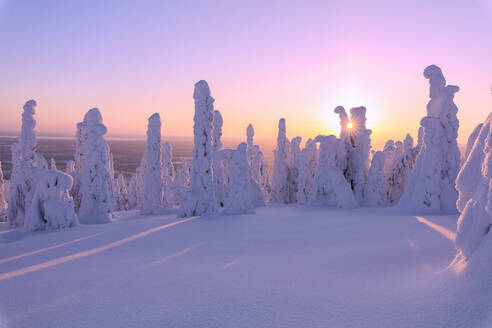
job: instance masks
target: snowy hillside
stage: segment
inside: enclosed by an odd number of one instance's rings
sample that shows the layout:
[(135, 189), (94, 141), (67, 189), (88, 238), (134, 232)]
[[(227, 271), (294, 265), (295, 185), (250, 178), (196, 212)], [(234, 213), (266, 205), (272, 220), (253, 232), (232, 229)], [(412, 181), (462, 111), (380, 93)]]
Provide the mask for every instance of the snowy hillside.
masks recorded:
[(56, 232), (28, 232), (1, 224), (0, 294), (0, 327), (300, 327), (474, 327), (483, 323), (489, 303), (485, 293), (470, 289), (465, 279), (449, 271), (441, 272), (452, 260), (456, 253), (452, 240), (458, 215), (414, 217), (389, 214), (383, 209), (338, 210), (290, 205), (276, 205), (257, 209), (255, 215), (195, 217), (177, 220), (176, 215), (140, 217), (136, 212), (116, 213), (117, 222), (103, 225), (84, 225)]

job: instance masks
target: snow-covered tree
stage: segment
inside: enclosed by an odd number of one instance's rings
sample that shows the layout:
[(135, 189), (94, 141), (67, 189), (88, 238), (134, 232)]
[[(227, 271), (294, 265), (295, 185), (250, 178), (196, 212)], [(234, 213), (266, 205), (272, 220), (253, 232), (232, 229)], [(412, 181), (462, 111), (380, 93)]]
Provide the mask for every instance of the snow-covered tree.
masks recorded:
[(233, 155), (231, 166), (231, 179), (229, 196), (223, 214), (229, 215), (240, 214), (251, 214), (255, 213), (250, 191), (252, 187), (251, 184), (252, 180), (246, 154), (247, 144), (243, 142), (239, 144)]
[(112, 199), (113, 177), (111, 177), (111, 163), (109, 147), (103, 136), (107, 131), (102, 119), (100, 112), (96, 107), (87, 112), (82, 123), (87, 133), (84, 141), (81, 147), (82, 162), (81, 185), (81, 203), (79, 211), (79, 220), (83, 223), (104, 223), (112, 221)]
[(174, 165), (172, 161), (173, 157), (173, 151), (171, 143), (167, 140), (162, 146), (162, 168), (163, 182), (164, 190), (163, 203), (165, 207), (172, 207), (172, 202), (170, 198), (171, 189), (174, 184), (175, 176), (175, 170)]
[(424, 70), (424, 76), (429, 79), (430, 87), (430, 100), (427, 106), (427, 116), (420, 121), (423, 128), (423, 144), (403, 195), (398, 203), (398, 207), (403, 210), (436, 212), (443, 211), (456, 211), (457, 192), (454, 186), (460, 163), (460, 154), (457, 143), (458, 121), (456, 114), (458, 110), (453, 101), (454, 94), (460, 89), (456, 86), (450, 85), (446, 86), (446, 82), (440, 68), (432, 64)]
[(358, 206), (350, 186), (343, 175), (341, 171), (336, 165), (337, 161), (336, 156), (337, 143), (341, 141), (331, 134), (330, 136), (318, 136), (314, 141), (320, 143), (319, 159), (314, 180), (314, 184), (312, 194), (309, 203), (314, 205), (333, 206), (340, 208), (353, 208)]
[(8, 205), (6, 195), (6, 191), (4, 179), (1, 160), (0, 162), (0, 221), (4, 221), (4, 216)]
[(226, 199), (228, 198), (227, 189), (225, 183), (224, 170), (221, 155), (222, 142), (221, 141), (223, 120), (221, 114), (219, 110), (215, 110), (213, 113), (212, 138), (213, 159), (212, 162), (213, 175), (214, 187), (216, 194), (217, 200), (220, 207), (225, 206)]
[(213, 157), (212, 138), (213, 105), (214, 101), (210, 94), (210, 90), (206, 81), (202, 80), (195, 84), (194, 95), (195, 104), (194, 129), (193, 165), (191, 177), (191, 186), (179, 208), (178, 213), (179, 217), (196, 216), (214, 213), (218, 210), (216, 197), (214, 189), (212, 166)]
[(465, 153), (462, 159), (463, 163), (465, 163), (471, 151), (476, 139), (478, 136), (483, 126), (483, 123), (479, 123), (481, 124), (478, 124), (469, 136), (467, 141)]
[(13, 164), (10, 183), (8, 215), (8, 220), (11, 225), (16, 226), (23, 226), (27, 209), (28, 208), (32, 197), (31, 190), (34, 184), (33, 177), (32, 168), (36, 166), (36, 134), (34, 130), (36, 122), (34, 118), (35, 110), (37, 103), (33, 100), (28, 100), (23, 107), (21, 135), (17, 143), (12, 145), (12, 164)]
[(130, 205), (130, 197), (128, 191), (128, 185), (125, 177), (123, 173), (119, 173), (116, 179), (115, 180), (114, 197), (115, 201), (115, 210), (120, 211), (128, 210)]
[(254, 145), (254, 128), (250, 123), (247, 128), (247, 156), (250, 168), (252, 179), (257, 183), (261, 190), (263, 195), (263, 199), (268, 199), (271, 191), (270, 176), (268, 169), (268, 166), (265, 161), (263, 153), (258, 145)]
[(388, 183), (388, 201), (390, 204), (394, 204), (399, 201), (408, 183), (408, 179), (412, 171), (417, 155), (418, 155), (413, 147), (413, 139), (408, 133), (403, 143), (399, 142), (390, 169), (390, 174), (387, 179)]
[(33, 197), (28, 209), (24, 225), (26, 229), (34, 231), (66, 228), (76, 226), (78, 223), (77, 215), (75, 214), (73, 202), (69, 192), (73, 182), (71, 176), (65, 173), (55, 170), (50, 170), (38, 168), (35, 174), (35, 186), (33, 190)]
[(51, 158), (50, 161), (50, 167), (49, 165), (50, 170), (57, 170), (56, 162), (54, 158)]
[[(491, 237), (490, 228), (492, 224), (492, 112), (483, 125), (478, 134), (467, 159), (459, 173), (456, 186), (459, 193), (458, 209), (462, 212), (459, 218), (455, 242), (458, 251), (458, 260), (468, 262), (473, 258), (475, 253), (479, 253), (478, 258), (490, 253)], [(484, 260), (476, 260), (480, 262)]]
[(277, 147), (274, 151), (274, 163), (272, 179), (272, 188), (270, 196), (273, 203), (289, 203), (291, 199), (290, 192), (291, 189), (289, 183), (289, 153), (290, 143), (286, 136), (286, 128), (285, 119), (281, 118), (279, 121), (278, 128)]
[(158, 113), (154, 113), (148, 120), (147, 133), (147, 139), (146, 148), (142, 159), (143, 175), (142, 206), (142, 212), (145, 214), (152, 214), (157, 213), (162, 206), (164, 188), (162, 166), (161, 141), (161, 121)]
[(305, 204), (310, 198), (312, 193), (316, 171), (317, 165), (317, 145), (312, 139), (308, 139), (306, 143), (305, 148), (301, 151), (299, 165), (299, 176), (298, 183), (297, 202), (300, 204)]
[(288, 181), (290, 187), (289, 196), (290, 196), (289, 203), (297, 203), (298, 184), (299, 176), (300, 154), (301, 154), (300, 145), (303, 139), (299, 136), (292, 139), (290, 145), (290, 152), (289, 150), (290, 157)]
[(365, 204), (371, 206), (382, 206), (387, 205), (388, 186), (386, 177), (384, 173), (385, 156), (383, 152), (378, 151), (373, 154), (371, 165), (369, 170), (365, 189), (364, 190), (364, 196)]

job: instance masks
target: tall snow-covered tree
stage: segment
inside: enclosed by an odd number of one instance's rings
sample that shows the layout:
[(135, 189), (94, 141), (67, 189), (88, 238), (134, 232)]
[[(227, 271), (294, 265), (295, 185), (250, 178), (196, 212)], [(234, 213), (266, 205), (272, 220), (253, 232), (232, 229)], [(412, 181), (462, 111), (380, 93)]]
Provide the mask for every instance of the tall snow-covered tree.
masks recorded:
[(8, 219), (9, 223), (14, 226), (23, 226), (27, 209), (29, 206), (32, 196), (31, 191), (34, 185), (32, 168), (36, 165), (36, 134), (34, 129), (36, 122), (34, 118), (35, 110), (37, 103), (33, 100), (28, 100), (23, 107), (21, 135), (17, 143), (12, 145), (12, 162), (13, 166), (11, 175), (9, 196)]
[(247, 156), (250, 168), (252, 179), (257, 183), (261, 190), (263, 195), (263, 199), (268, 199), (271, 191), (270, 176), (268, 169), (268, 166), (265, 161), (263, 153), (258, 145), (254, 145), (254, 128), (250, 123), (247, 128)]
[(286, 126), (285, 119), (281, 118), (279, 121), (278, 128), (277, 147), (274, 151), (274, 163), (272, 179), (271, 201), (274, 203), (289, 203), (291, 199), (290, 195), (289, 174), (289, 153), (290, 143), (286, 136)]
[(387, 205), (388, 189), (388, 185), (386, 177), (384, 173), (384, 169), (385, 157), (383, 152), (379, 151), (374, 153), (372, 158), (371, 165), (369, 170), (365, 189), (364, 190), (364, 200), (366, 205), (373, 206), (382, 206)]
[(455, 242), (458, 252), (457, 261), (466, 263), (471, 261), (477, 252), (478, 254), (478, 263), (485, 261), (480, 257), (490, 255), (491, 237), (490, 228), (492, 224), (492, 112), (486, 120), (477, 136), (474, 144), (466, 161), (459, 172), (456, 186), (459, 194), (458, 208), (461, 212), (458, 222), (456, 237)]
[(251, 214), (255, 213), (250, 191), (252, 187), (251, 186), (252, 180), (246, 154), (247, 144), (243, 142), (239, 144), (233, 155), (231, 166), (231, 179), (229, 196), (223, 214), (229, 215), (238, 214)]
[(79, 218), (80, 222), (88, 224), (99, 223), (106, 223), (112, 221), (112, 202), (112, 191), (113, 185), (110, 165), (111, 163), (109, 147), (103, 136), (107, 131), (102, 119), (100, 112), (96, 107), (87, 112), (82, 123), (87, 132), (86, 138), (81, 147), (82, 161), (81, 184), (81, 203), (79, 211)]
[(174, 184), (175, 177), (175, 170), (174, 165), (172, 160), (173, 158), (173, 151), (171, 143), (167, 140), (162, 146), (162, 168), (163, 182), (164, 190), (163, 203), (165, 207), (172, 207), (171, 194), (171, 190)]
[(78, 223), (77, 215), (75, 214), (73, 202), (69, 192), (73, 182), (71, 176), (65, 173), (55, 170), (49, 170), (42, 168), (36, 170), (35, 185), (33, 191), (33, 199), (27, 210), (27, 214), (24, 226), (26, 229), (34, 231), (66, 228), (76, 226)]
[(147, 135), (147, 139), (146, 148), (142, 159), (143, 173), (142, 207), (142, 212), (145, 214), (152, 214), (157, 213), (162, 206), (163, 200), (163, 194), (164, 188), (162, 166), (161, 141), (161, 122), (159, 113), (155, 113), (148, 118)]
[(306, 143), (305, 148), (301, 151), (299, 165), (299, 178), (298, 183), (297, 202), (300, 204), (305, 204), (310, 198), (312, 193), (316, 171), (317, 165), (317, 145), (312, 139), (308, 139)]
[(290, 158), (288, 179), (289, 187), (290, 187), (289, 194), (290, 200), (289, 198), (289, 203), (297, 203), (298, 184), (299, 176), (300, 154), (301, 154), (300, 145), (303, 139), (299, 136), (292, 139), (290, 145)]
[(213, 159), (212, 136), (213, 106), (214, 100), (211, 96), (209, 87), (206, 81), (202, 80), (195, 84), (194, 95), (195, 104), (194, 129), (193, 165), (191, 177), (191, 186), (179, 208), (178, 213), (179, 217), (198, 216), (208, 214), (216, 213), (218, 209), (216, 197), (214, 189), (212, 163)]
[(219, 110), (214, 110), (213, 114), (212, 135), (212, 140), (213, 158), (212, 163), (213, 175), (214, 187), (218, 203), (221, 207), (225, 206), (226, 199), (228, 198), (227, 189), (225, 185), (224, 169), (221, 156), (222, 143), (221, 141), (223, 121), (221, 114)]
[(318, 136), (314, 141), (320, 143), (319, 159), (314, 180), (314, 184), (312, 194), (309, 203), (314, 205), (333, 206), (340, 208), (353, 208), (358, 206), (350, 186), (343, 175), (341, 171), (336, 165), (337, 161), (336, 156), (337, 143), (341, 141), (331, 134), (330, 136)]
[(390, 204), (394, 204), (399, 201), (408, 183), (408, 179), (414, 166), (417, 155), (418, 155), (413, 147), (413, 139), (408, 133), (403, 143), (400, 142), (393, 160), (390, 170), (390, 174), (388, 178), (388, 201)]
[(457, 143), (458, 121), (456, 114), (458, 109), (453, 100), (455, 93), (460, 90), (457, 86), (447, 85), (441, 69), (435, 65), (431, 65), (424, 70), (424, 77), (430, 80), (430, 100), (427, 106), (427, 115), (420, 121), (423, 129), (423, 144), (416, 162), (409, 179), (407, 187), (398, 203), (398, 207), (403, 210), (436, 212), (443, 211), (456, 211), (457, 192), (454, 186), (460, 164), (460, 154)]

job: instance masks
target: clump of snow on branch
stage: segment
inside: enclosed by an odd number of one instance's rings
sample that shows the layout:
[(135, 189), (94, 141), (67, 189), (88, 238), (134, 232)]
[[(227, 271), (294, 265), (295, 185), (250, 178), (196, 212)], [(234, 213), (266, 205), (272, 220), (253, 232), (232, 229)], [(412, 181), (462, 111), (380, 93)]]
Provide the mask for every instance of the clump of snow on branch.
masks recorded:
[(24, 226), (26, 229), (34, 231), (67, 228), (78, 225), (78, 219), (74, 209), (73, 201), (69, 193), (69, 191), (72, 186), (73, 181), (71, 176), (60, 171), (43, 169), (40, 168), (35, 170), (35, 185), (33, 191), (33, 197), (28, 209)]
[(112, 206), (113, 182), (111, 163), (111, 159), (109, 147), (104, 138), (107, 130), (103, 123), (101, 114), (97, 108), (93, 108), (87, 112), (82, 123), (84, 131), (87, 133), (84, 141), (81, 146), (81, 160), (82, 164), (81, 181), (81, 203), (79, 211), (79, 219), (81, 223), (104, 223), (112, 221)]
[(429, 79), (430, 87), (430, 100), (427, 106), (427, 116), (420, 121), (423, 129), (423, 142), (414, 168), (410, 176), (408, 184), (398, 204), (398, 208), (409, 211), (429, 211), (433, 212), (446, 211), (456, 211), (457, 193), (454, 186), (460, 163), (460, 154), (457, 143), (457, 135), (459, 123), (456, 115), (458, 110), (453, 101), (454, 94), (460, 89), (456, 86), (450, 85), (446, 86), (446, 82), (440, 68), (432, 64), (424, 70), (424, 76)]
[(254, 208), (255, 207), (251, 198), (251, 186), (252, 180), (246, 154), (247, 144), (243, 142), (239, 144), (232, 157), (231, 170), (231, 179), (229, 195), (223, 214), (227, 215), (242, 214), (251, 214), (255, 213)]
[(211, 96), (209, 87), (206, 81), (201, 80), (195, 84), (194, 95), (195, 104), (194, 131), (193, 166), (191, 176), (191, 186), (179, 208), (178, 213), (180, 217), (196, 216), (218, 212), (217, 203), (215, 194), (213, 181), (212, 162), (213, 158), (212, 137), (213, 106), (214, 100)]

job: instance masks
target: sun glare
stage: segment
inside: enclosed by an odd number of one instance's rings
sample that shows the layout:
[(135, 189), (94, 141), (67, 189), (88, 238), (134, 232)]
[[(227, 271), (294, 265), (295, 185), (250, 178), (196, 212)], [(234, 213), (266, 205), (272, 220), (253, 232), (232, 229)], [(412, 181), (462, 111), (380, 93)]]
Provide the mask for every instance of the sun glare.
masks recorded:
[(347, 128), (350, 129), (354, 128), (353, 127), (353, 123), (352, 122), (348, 122), (347, 124)]

